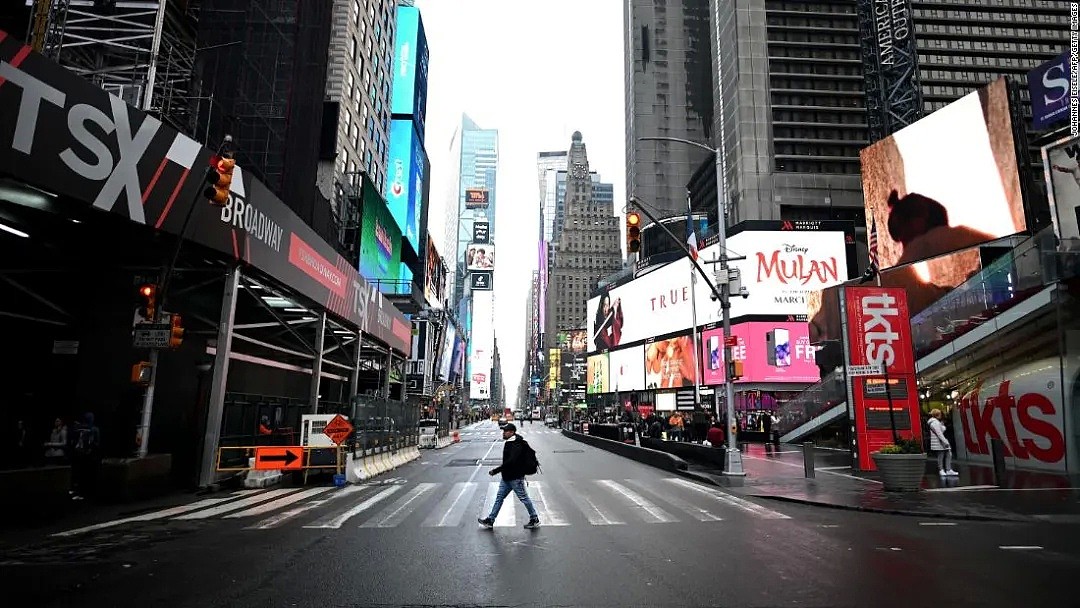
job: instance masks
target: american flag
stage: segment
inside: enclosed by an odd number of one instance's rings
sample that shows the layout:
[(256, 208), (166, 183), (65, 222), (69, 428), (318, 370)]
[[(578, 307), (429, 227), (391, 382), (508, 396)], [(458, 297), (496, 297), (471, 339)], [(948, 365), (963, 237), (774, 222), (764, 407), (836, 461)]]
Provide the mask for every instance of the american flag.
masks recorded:
[(697, 261), (698, 257), (698, 245), (691, 216), (688, 212), (687, 221), (687, 243), (692, 259)]
[(869, 261), (872, 268), (877, 269), (879, 260), (878, 253), (878, 233), (876, 225), (876, 218), (872, 218), (872, 223), (868, 241), (869, 257)]

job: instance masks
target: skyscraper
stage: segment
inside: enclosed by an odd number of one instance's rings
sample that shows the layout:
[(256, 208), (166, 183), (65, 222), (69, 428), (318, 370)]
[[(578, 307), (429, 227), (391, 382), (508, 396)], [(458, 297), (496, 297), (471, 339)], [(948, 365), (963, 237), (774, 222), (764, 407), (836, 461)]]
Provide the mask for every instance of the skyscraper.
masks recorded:
[(537, 162), (540, 199), (540, 239), (549, 241), (553, 239), (554, 223), (556, 208), (556, 175), (559, 170), (565, 170), (567, 163), (567, 151), (562, 151), (538, 152)]
[(672, 0), (665, 2), (650, 0), (627, 0), (624, 15), (624, 55), (626, 142), (626, 182), (628, 195), (635, 195), (656, 209), (660, 217), (686, 213), (686, 184), (707, 153), (695, 147), (670, 142), (638, 141), (640, 137), (655, 136), (677, 137), (713, 146), (714, 105), (713, 100), (712, 33), (708, 0)]
[[(544, 335), (545, 348), (553, 348), (557, 332), (584, 327), (587, 312), (585, 306), (592, 290), (600, 279), (620, 269), (622, 265), (622, 252), (619, 243), (620, 229), (609, 196), (604, 196), (605, 202), (599, 202), (594, 195), (594, 179), (599, 180), (589, 170), (587, 151), (580, 132), (574, 132), (568, 156), (565, 196), (565, 215), (550, 247), (553, 252), (549, 269)], [(607, 192), (609, 188), (602, 188), (600, 192)]]

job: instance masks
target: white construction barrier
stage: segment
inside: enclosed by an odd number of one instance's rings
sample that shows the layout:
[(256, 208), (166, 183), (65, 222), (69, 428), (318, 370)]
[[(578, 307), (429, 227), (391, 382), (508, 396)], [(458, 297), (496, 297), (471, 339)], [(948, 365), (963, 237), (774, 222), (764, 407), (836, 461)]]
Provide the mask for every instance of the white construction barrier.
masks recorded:
[(370, 477), (364, 465), (364, 458), (355, 458), (349, 457), (346, 467), (346, 481), (349, 483), (359, 483), (364, 481)]
[(250, 468), (246, 473), (244, 483), (244, 488), (264, 488), (281, 482), (283, 478), (281, 470), (255, 470), (255, 457), (249, 459), (248, 465)]

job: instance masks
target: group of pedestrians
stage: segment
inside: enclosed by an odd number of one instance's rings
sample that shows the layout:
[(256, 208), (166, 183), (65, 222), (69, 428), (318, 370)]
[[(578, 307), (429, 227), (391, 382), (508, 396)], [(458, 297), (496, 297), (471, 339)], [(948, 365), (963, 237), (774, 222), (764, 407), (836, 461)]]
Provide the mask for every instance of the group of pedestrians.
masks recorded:
[(69, 492), (72, 499), (79, 500), (94, 493), (102, 458), (101, 432), (95, 421), (94, 413), (86, 412), (70, 427), (62, 417), (56, 417), (47, 437), (35, 434), (29, 424), (22, 419), (16, 421), (11, 445), (15, 452), (14, 464), (19, 467), (71, 465), (71, 486)]

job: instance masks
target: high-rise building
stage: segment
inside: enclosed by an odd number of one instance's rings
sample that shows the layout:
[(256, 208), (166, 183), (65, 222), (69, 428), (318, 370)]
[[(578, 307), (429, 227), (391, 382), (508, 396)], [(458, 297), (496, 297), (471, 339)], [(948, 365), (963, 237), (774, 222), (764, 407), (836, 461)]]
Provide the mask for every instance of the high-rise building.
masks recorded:
[[(712, 40), (709, 0), (672, 0), (665, 2), (650, 0), (627, 0), (624, 15), (624, 55), (626, 142), (626, 184), (628, 195), (634, 195), (653, 207), (661, 218), (686, 213), (686, 185), (695, 170), (708, 153), (696, 147), (671, 142), (639, 141), (643, 137), (665, 136), (681, 138), (712, 146), (714, 122)], [(756, 61), (765, 64), (763, 48)]]
[(558, 171), (566, 169), (567, 159), (567, 151), (562, 151), (538, 152), (537, 162), (539, 190), (540, 196), (540, 239), (549, 241), (553, 239), (554, 223), (556, 208), (556, 175)]
[[(461, 127), (455, 135), (453, 146), (457, 164), (456, 197), (447, 210), (447, 258), (454, 260), (449, 269), (448, 285), (452, 286), (451, 305), (467, 296), (465, 260), (468, 245), (473, 239), (473, 229), (475, 221), (487, 221), (492, 243), (495, 236), (495, 214), (497, 202), (496, 179), (498, 163), (498, 131), (494, 129), (483, 129), (467, 116), (463, 114)], [(467, 202), (466, 190), (483, 191), (486, 202)]]
[(594, 196), (594, 178), (598, 180), (589, 170), (587, 151), (580, 132), (574, 132), (568, 156), (565, 196), (565, 212), (561, 231), (556, 231), (555, 240), (550, 247), (553, 252), (548, 281), (544, 334), (545, 348), (554, 347), (556, 332), (577, 329), (584, 325), (587, 313), (585, 305), (598, 281), (622, 267), (622, 251), (619, 243), (620, 229), (609, 195), (602, 204)]

